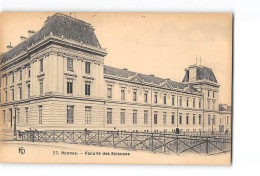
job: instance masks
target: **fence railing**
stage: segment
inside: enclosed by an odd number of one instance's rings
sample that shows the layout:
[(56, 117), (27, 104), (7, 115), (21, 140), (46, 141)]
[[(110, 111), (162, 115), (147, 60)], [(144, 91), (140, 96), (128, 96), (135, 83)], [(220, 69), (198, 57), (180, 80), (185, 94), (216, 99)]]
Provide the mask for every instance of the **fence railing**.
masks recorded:
[(180, 135), (164, 133), (152, 133), (130, 132), (113, 131), (93, 130), (57, 130), (43, 131), (31, 130), (29, 131), (19, 132), (18, 139), (23, 141), (40, 142), (60, 142), (78, 144), (92, 145), (97, 146), (104, 146), (124, 149), (131, 150), (136, 150), (151, 151), (157, 153), (174, 153), (178, 155), (185, 153), (194, 153), (212, 155), (231, 151), (231, 139), (226, 137), (206, 136), (201, 135), (199, 136)]

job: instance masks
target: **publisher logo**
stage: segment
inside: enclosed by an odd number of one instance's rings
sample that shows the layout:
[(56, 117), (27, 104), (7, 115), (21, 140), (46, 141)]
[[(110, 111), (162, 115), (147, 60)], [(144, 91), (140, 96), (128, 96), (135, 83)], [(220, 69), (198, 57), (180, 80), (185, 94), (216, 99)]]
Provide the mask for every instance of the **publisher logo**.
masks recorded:
[(19, 153), (21, 154), (25, 154), (25, 149), (23, 147), (19, 147)]

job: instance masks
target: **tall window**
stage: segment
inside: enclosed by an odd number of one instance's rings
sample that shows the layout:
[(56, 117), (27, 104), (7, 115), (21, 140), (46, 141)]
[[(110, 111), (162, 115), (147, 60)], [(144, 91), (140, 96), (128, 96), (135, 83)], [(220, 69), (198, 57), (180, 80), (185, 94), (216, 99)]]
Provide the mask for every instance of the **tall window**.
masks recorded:
[(189, 107), (189, 98), (187, 98), (186, 101), (186, 106)]
[(213, 98), (215, 98), (215, 92), (213, 90)]
[(195, 114), (193, 114), (193, 124), (195, 124), (195, 119), (196, 121), (195, 117)]
[(135, 88), (133, 91), (133, 101), (137, 101), (137, 90)]
[(39, 105), (39, 124), (42, 124), (42, 105)]
[[(40, 83), (40, 96), (44, 95), (43, 94), (43, 80), (41, 80)], [(29, 87), (28, 86), (28, 88), (29, 88)]]
[(158, 98), (157, 92), (154, 96), (154, 103), (157, 103), (157, 96)]
[(171, 124), (174, 124), (175, 120), (175, 115), (176, 114), (172, 113), (171, 120)]
[(91, 124), (91, 107), (89, 106), (85, 106), (85, 124)]
[(125, 109), (121, 109), (120, 116), (120, 122), (121, 124), (125, 124)]
[(40, 72), (43, 72), (43, 59), (40, 59)]
[(164, 94), (163, 99), (164, 104), (166, 104), (166, 94)]
[(90, 74), (90, 62), (85, 62), (85, 73)]
[(26, 124), (28, 124), (28, 107), (25, 107), (26, 115)]
[(137, 110), (133, 110), (133, 124), (137, 124)]
[[(6, 87), (8, 83), (8, 76), (6, 74), (6, 85), (5, 83)], [(20, 71), (21, 71), (21, 70), (20, 69)], [(21, 74), (20, 73), (20, 75), (21, 75)], [(20, 79), (21, 81), (21, 78)]]
[(227, 125), (229, 125), (229, 116), (227, 116)]
[(148, 92), (146, 90), (144, 93), (144, 102), (148, 102)]
[(91, 90), (91, 82), (89, 81), (85, 81), (85, 95), (86, 95), (90, 96)]
[(67, 58), (67, 71), (73, 71), (73, 59), (71, 58)]
[(72, 94), (73, 92), (73, 80), (68, 78), (67, 81), (67, 92), (68, 94)]
[(210, 91), (208, 89), (208, 98), (210, 95)]
[(156, 110), (154, 113), (154, 124), (158, 124), (157, 123), (158, 112)]
[(193, 100), (193, 108), (195, 108), (195, 97)]
[(199, 108), (201, 108), (201, 99), (199, 99)]
[(5, 102), (7, 102), (8, 98), (7, 89), (5, 92)]
[(13, 102), (14, 100), (14, 89), (11, 89), (12, 99)]
[(174, 102), (175, 98), (176, 97), (172, 96), (172, 105), (174, 105)]
[(209, 114), (208, 117), (208, 125), (210, 125), (211, 121), (210, 123), (211, 119)]
[(31, 76), (31, 71), (29, 67), (28, 69), (28, 78), (32, 77)]
[(186, 124), (189, 124), (189, 114), (187, 112), (186, 117)]
[(182, 97), (180, 95), (179, 104), (181, 108), (182, 106)]
[(67, 105), (67, 123), (69, 124), (73, 124), (74, 122), (74, 106), (72, 105)]
[(107, 92), (107, 94), (108, 98), (112, 98), (112, 85), (108, 85)]
[(125, 101), (125, 88), (123, 86), (121, 89), (121, 100), (124, 101)]
[(28, 91), (28, 98), (30, 98), (30, 84), (27, 85)]
[(14, 73), (12, 73), (12, 83), (14, 83)]
[(215, 115), (213, 115), (212, 122), (214, 126), (215, 124)]
[(144, 124), (148, 124), (148, 111), (146, 109), (144, 112)]
[(163, 123), (165, 126), (167, 118), (167, 113), (165, 112), (163, 112)]
[(4, 118), (4, 125), (6, 121), (6, 119), (5, 110), (3, 110)]
[(208, 101), (208, 109), (210, 109), (210, 101)]
[(112, 108), (107, 108), (107, 124), (112, 124)]
[(182, 113), (180, 113), (179, 116), (179, 124), (182, 124)]
[(22, 87), (19, 87), (20, 100), (21, 98), (22, 100)]
[(20, 123), (20, 109), (17, 109), (17, 123)]
[(201, 124), (201, 114), (199, 114), (199, 124)]

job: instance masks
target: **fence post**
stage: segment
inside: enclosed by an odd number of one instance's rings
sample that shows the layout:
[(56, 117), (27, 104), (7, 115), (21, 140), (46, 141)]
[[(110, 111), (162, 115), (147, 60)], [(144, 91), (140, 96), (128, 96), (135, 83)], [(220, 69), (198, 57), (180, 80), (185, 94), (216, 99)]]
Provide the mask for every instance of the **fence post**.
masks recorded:
[(166, 153), (166, 147), (165, 144), (166, 146), (166, 141), (165, 136), (166, 136), (164, 132), (164, 153)]
[(75, 143), (74, 138), (74, 129), (72, 132), (72, 142)]
[(34, 131), (32, 131), (32, 142), (34, 142)]
[(178, 134), (177, 137), (176, 141), (177, 141), (176, 150), (177, 156), (179, 154), (178, 147), (179, 139), (178, 138)]
[(209, 152), (208, 147), (208, 136), (206, 139), (206, 154), (208, 155)]
[(98, 146), (100, 146), (99, 133), (99, 129), (98, 132), (98, 141), (97, 142)]
[(53, 139), (53, 142), (55, 142), (55, 132), (54, 130), (52, 135)]
[(132, 132), (130, 133), (131, 137), (131, 143), (130, 147), (132, 150)]
[(113, 147), (115, 147), (114, 142), (114, 131), (112, 132), (113, 140)]
[(154, 144), (153, 137), (154, 139), (153, 132), (151, 137), (152, 139), (152, 152), (154, 152)]
[(62, 134), (63, 132), (62, 137), (63, 142), (65, 142), (64, 135), (65, 135), (65, 131), (63, 130)]

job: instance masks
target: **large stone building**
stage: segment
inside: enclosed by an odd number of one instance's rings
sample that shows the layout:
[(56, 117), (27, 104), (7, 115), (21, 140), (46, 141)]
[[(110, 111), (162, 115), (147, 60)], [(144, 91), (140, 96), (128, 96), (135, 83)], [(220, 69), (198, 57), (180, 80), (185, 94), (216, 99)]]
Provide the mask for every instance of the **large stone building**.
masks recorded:
[(211, 68), (198, 65), (192, 65), (185, 69), (185, 75), (182, 82), (176, 82), (169, 79), (158, 78), (153, 75), (147, 75), (104, 65), (104, 58), (107, 54), (106, 50), (101, 47), (91, 25), (83, 21), (58, 13), (47, 19), (42, 28), (37, 32), (29, 31), (29, 38), (21, 37), (22, 41), (15, 47), (9, 46), (9, 50), (0, 57), (1, 68), (0, 73), (0, 123), (6, 128), (13, 128), (16, 114), (16, 124), (18, 131), (31, 128), (40, 130), (47, 129), (99, 129), (153, 132), (162, 131), (173, 132), (177, 127), (181, 130), (190, 131), (224, 131), (231, 128), (231, 111), (218, 103), (219, 85)]

